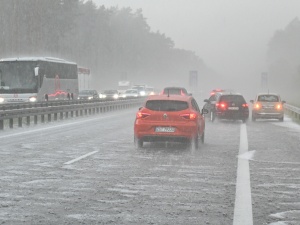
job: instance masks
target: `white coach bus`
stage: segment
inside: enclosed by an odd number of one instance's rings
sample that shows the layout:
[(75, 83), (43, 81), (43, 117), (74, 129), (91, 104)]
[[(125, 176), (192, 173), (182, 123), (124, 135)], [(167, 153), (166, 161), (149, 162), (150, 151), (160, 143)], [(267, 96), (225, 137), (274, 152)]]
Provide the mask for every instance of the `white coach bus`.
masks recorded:
[(0, 103), (13, 103), (30, 102), (54, 100), (62, 100), (77, 99), (78, 93), (78, 77), (77, 64), (73, 62), (69, 62), (63, 59), (47, 57), (26, 57), (22, 58), (8, 58), (0, 60)]

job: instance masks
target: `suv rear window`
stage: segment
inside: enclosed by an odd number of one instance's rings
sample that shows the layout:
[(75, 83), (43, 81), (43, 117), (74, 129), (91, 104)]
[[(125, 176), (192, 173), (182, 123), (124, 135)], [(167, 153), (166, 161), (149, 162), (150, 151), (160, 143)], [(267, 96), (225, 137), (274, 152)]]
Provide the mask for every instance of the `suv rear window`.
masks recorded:
[(258, 96), (258, 101), (265, 102), (279, 102), (279, 100), (278, 96), (274, 95), (262, 95)]
[(184, 110), (188, 108), (188, 103), (184, 101), (165, 100), (164, 100), (150, 100), (146, 102), (146, 106), (145, 107), (151, 110), (156, 111), (179, 111)]
[(222, 102), (233, 102), (238, 104), (242, 104), (246, 103), (245, 98), (244, 100), (243, 96), (239, 95), (225, 95), (221, 96), (219, 101)]

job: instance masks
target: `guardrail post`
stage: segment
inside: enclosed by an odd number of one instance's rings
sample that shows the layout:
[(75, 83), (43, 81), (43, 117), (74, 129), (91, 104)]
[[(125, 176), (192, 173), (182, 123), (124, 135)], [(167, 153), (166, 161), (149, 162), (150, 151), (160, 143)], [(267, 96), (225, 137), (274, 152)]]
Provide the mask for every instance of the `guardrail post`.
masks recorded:
[(69, 115), (67, 114), (69, 114), (67, 110), (65, 113), (66, 120), (67, 119)]
[(4, 121), (2, 120), (0, 120), (0, 130), (3, 130), (4, 128)]
[(38, 116), (36, 114), (34, 117), (34, 124), (36, 125), (38, 121)]
[(9, 120), (9, 128), (13, 128), (13, 118), (12, 118), (10, 119)]
[(71, 114), (72, 119), (74, 116), (74, 112), (73, 111), (70, 112)]
[(57, 121), (58, 116), (57, 113), (54, 113), (54, 121)]
[(18, 120), (18, 127), (22, 127), (22, 117), (19, 117)]
[(63, 120), (63, 112), (60, 112), (60, 120)]
[(48, 122), (51, 122), (51, 114), (48, 114)]
[(45, 115), (43, 113), (41, 116), (41, 123), (44, 123), (45, 121)]
[(27, 116), (26, 120), (27, 124), (27, 126), (30, 126), (30, 116)]

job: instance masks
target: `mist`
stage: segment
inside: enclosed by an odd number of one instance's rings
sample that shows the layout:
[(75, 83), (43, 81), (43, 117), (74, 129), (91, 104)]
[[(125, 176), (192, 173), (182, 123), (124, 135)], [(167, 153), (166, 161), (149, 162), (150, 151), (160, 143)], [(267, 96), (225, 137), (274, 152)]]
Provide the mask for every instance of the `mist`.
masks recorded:
[[(176, 48), (185, 49), (193, 51), (201, 58), (208, 67), (214, 71), (217, 75), (222, 77), (222, 83), (217, 81), (210, 87), (221, 85), (220, 88), (231, 88), (243, 93), (251, 98), (259, 91), (267, 91), (261, 84), (261, 74), (266, 72), (270, 73), (270, 64), (267, 54), (269, 47), (269, 42), (277, 31), (284, 30), (287, 25), (297, 17), (300, 18), (300, 2), (296, 0), (291, 1), (273, 0), (260, 1), (258, 0), (231, 1), (175, 0), (170, 1), (164, 0), (141, 1), (139, 0), (93, 0), (99, 5), (103, 5), (106, 7), (129, 7), (134, 10), (141, 9), (150, 27), (153, 32), (160, 31), (173, 40)], [(271, 86), (275, 82), (269, 73), (268, 80), (269, 79), (268, 91), (278, 92), (276, 85)], [(199, 81), (206, 79), (205, 74), (199, 73)]]

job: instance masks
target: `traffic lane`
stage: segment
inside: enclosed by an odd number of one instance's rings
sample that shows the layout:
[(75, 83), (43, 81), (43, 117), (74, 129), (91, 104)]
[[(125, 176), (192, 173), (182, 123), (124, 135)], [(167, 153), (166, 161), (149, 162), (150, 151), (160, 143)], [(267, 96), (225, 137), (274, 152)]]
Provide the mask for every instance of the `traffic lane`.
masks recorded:
[[(39, 223), (50, 224), (59, 223), (74, 224), (78, 223), (121, 224), (162, 224), (228, 224), (232, 223), (232, 219), (235, 189), (236, 156), (238, 149), (240, 123), (224, 123), (207, 125), (206, 134), (206, 144), (198, 151), (191, 151), (183, 145), (165, 145), (147, 144), (143, 150), (135, 150), (133, 146), (133, 123), (135, 110), (113, 114), (110, 121), (103, 115), (96, 119), (92, 118), (82, 123), (77, 121), (71, 126), (63, 124), (57, 129), (47, 129), (41, 134), (40, 130), (19, 136), (13, 143), (7, 135), (2, 139), (11, 151), (1, 151), (1, 155), (6, 155), (8, 160), (1, 169), (1, 190), (6, 190), (0, 194), (4, 211), (0, 217), (0, 221), (10, 224)], [(87, 157), (69, 164), (65, 163), (94, 151), (98, 152)], [(32, 142), (36, 136), (45, 137), (49, 136), (50, 141), (40, 137), (37, 142)], [(67, 138), (60, 138), (67, 133)]]
[[(124, 119), (123, 115), (128, 118), (128, 123), (133, 124), (134, 116), (128, 117), (129, 115), (134, 115), (134, 109), (115, 112), (110, 112), (98, 115), (55, 122), (47, 124), (4, 131), (0, 134), (1, 145), (0, 150), (0, 160), (1, 164), (0, 171), (1, 206), (4, 210), (0, 214), (0, 221), (16, 224), (23, 224), (24, 220), (29, 224), (33, 221), (46, 221), (53, 216), (53, 220), (58, 222), (60, 218), (56, 218), (56, 207), (63, 210), (59, 202), (65, 200), (70, 202), (77, 200), (68, 201), (69, 198), (63, 194), (58, 194), (61, 187), (67, 186), (65, 180), (72, 181), (73, 176), (77, 176), (76, 171), (73, 173), (66, 173), (66, 169), (63, 169), (64, 163), (92, 151), (98, 150), (99, 146), (115, 139), (123, 133), (124, 131), (120, 125)], [(47, 204), (54, 205), (47, 208)]]
[[(85, 160), (80, 162), (80, 168), (96, 168), (100, 172), (99, 179), (95, 178), (88, 179), (85, 183), (94, 182), (94, 179), (103, 181), (101, 185), (101, 190), (95, 194), (96, 198), (102, 200), (101, 204), (92, 198), (85, 201), (90, 203), (93, 208), (101, 208), (101, 223), (106, 224), (110, 223), (119, 224), (217, 224), (232, 224), (235, 188), (236, 156), (238, 150), (239, 140), (238, 136), (240, 124), (227, 125), (216, 127), (220, 132), (221, 139), (207, 138), (207, 143), (198, 151), (192, 151), (184, 145), (176, 144), (160, 144), (146, 143), (144, 148), (140, 150), (133, 149), (133, 134), (128, 132), (121, 145), (117, 142), (107, 143), (106, 148), (102, 150), (103, 155), (97, 154), (93, 157), (95, 164), (91, 165), (90, 161)], [(97, 217), (92, 219), (85, 216), (86, 212), (78, 211), (75, 215), (80, 215), (92, 223), (96, 221)], [(229, 142), (227, 151), (223, 146), (213, 143), (227, 143), (224, 138)], [(79, 164), (74, 164), (73, 169), (78, 169)], [(92, 171), (83, 176), (86, 178)], [(94, 215), (90, 207), (89, 212)], [(211, 131), (207, 131), (209, 137)]]
[(249, 151), (253, 153), (250, 161), (252, 193), (254, 224), (267, 224), (285, 222), (285, 224), (300, 224), (300, 181), (299, 177), (300, 173), (300, 153), (299, 149), (300, 143), (300, 131), (299, 126), (288, 126), (292, 124), (287, 117), (284, 122), (279, 122), (271, 120), (260, 120), (254, 123), (248, 123), (248, 129)]

